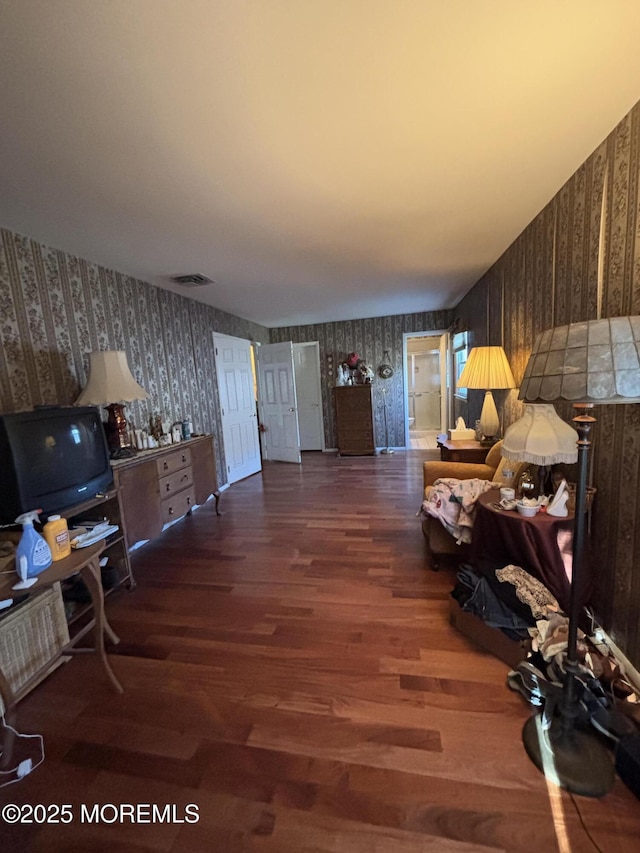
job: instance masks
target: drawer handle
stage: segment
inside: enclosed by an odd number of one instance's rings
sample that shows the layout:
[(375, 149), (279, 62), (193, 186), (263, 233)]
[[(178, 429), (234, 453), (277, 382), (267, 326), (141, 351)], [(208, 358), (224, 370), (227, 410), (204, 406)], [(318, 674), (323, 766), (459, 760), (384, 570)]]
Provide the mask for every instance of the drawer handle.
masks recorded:
[(192, 500), (190, 496), (188, 496), (187, 499), (187, 503), (190, 504), (191, 504), (191, 500)]
[(169, 492), (171, 491), (171, 486), (168, 482), (166, 485), (166, 491)]
[(165, 470), (169, 469), (168, 468), (168, 463), (165, 461), (163, 464), (164, 471)]
[(169, 506), (169, 510), (168, 514), (170, 515), (172, 515), (174, 514), (174, 510), (172, 506), (170, 508)]
[(182, 482), (189, 479), (189, 476), (186, 474), (182, 476), (181, 481)]
[(184, 453), (182, 456), (182, 462), (186, 463), (186, 456)]

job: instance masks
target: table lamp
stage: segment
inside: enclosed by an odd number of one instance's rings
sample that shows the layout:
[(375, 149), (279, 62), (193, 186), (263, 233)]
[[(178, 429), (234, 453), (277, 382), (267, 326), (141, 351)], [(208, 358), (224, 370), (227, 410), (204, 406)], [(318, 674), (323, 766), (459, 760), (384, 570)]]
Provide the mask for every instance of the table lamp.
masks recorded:
[(135, 455), (135, 449), (130, 444), (123, 402), (149, 398), (149, 394), (136, 382), (129, 369), (125, 351), (96, 351), (90, 353), (90, 366), (87, 384), (76, 400), (74, 405), (106, 405), (108, 416), (106, 430), (112, 459), (127, 458)]
[(503, 347), (499, 346), (484, 346), (473, 348), (457, 383), (457, 388), (480, 389), (485, 389), (485, 395), (479, 422), (480, 429), (487, 444), (493, 444), (500, 427), (500, 421), (491, 389), (504, 389), (515, 388), (516, 384)]
[(589, 434), (596, 419), (588, 413), (596, 405), (640, 403), (640, 315), (579, 322), (547, 330), (537, 337), (521, 384), (519, 398), (527, 401), (544, 403), (560, 399), (572, 401), (577, 412), (573, 420), (577, 430), (578, 474), (573, 543), (573, 561), (569, 615), (569, 628), (563, 687), (559, 713), (545, 730), (540, 713), (531, 717), (523, 728), (523, 743), (530, 758), (549, 780), (573, 793), (595, 797), (604, 796), (614, 784), (614, 766), (609, 754), (593, 733), (576, 728), (580, 702), (577, 690), (577, 635), (580, 612), (580, 589), (585, 538), (585, 518), (588, 458), (591, 445)]
[(551, 466), (561, 463), (574, 464), (578, 458), (577, 442), (578, 436), (577, 431), (559, 417), (553, 405), (549, 403), (538, 404), (526, 403), (525, 414), (505, 431), (501, 452), (502, 456), (513, 462), (523, 462), (535, 465), (539, 468), (539, 485), (543, 494), (550, 494), (553, 490), (551, 479)]

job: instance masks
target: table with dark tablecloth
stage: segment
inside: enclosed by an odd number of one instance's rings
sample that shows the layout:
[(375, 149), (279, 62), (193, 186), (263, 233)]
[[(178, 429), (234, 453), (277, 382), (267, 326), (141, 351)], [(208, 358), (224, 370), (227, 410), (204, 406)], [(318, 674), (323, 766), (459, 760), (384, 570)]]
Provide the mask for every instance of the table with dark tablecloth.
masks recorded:
[[(498, 510), (491, 505), (499, 501), (499, 490), (490, 490), (478, 498), (473, 528), (470, 556), (480, 573), (486, 573), (500, 566), (510, 564), (518, 565), (543, 583), (556, 598), (564, 611), (568, 613), (571, 587), (572, 539), (574, 520), (573, 512), (564, 518), (554, 517), (541, 512), (532, 517), (521, 516), (516, 510)], [(581, 588), (578, 601), (582, 604), (587, 604), (591, 593), (590, 574), (586, 558), (580, 573)]]

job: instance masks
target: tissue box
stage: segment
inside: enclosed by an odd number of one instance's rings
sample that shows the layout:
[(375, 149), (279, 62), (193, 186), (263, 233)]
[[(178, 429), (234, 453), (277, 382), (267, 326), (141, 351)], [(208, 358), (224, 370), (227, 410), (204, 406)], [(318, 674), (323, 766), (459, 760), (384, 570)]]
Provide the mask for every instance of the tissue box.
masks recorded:
[(448, 431), (450, 440), (473, 440), (476, 438), (474, 429), (468, 428), (463, 429), (449, 429)]

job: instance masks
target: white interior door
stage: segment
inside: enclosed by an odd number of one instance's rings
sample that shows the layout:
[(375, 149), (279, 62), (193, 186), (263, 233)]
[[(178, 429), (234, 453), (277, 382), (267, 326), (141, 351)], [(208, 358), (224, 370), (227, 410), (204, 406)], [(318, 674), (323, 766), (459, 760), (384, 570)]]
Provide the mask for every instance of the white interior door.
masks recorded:
[(262, 467), (257, 425), (257, 417), (251, 355), (251, 343), (246, 340), (214, 333), (215, 358), (221, 408), (224, 447), (228, 480), (230, 484), (260, 471)]
[(324, 431), (321, 388), (319, 350), (318, 342), (293, 343), (294, 368), (301, 450), (324, 450)]
[(262, 434), (262, 445), (264, 458), (272, 461), (301, 462), (296, 392), (293, 357), (293, 343), (287, 342), (263, 345), (257, 348), (260, 416), (264, 430)]

